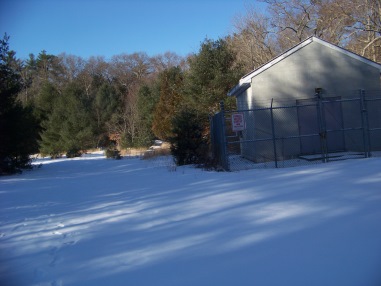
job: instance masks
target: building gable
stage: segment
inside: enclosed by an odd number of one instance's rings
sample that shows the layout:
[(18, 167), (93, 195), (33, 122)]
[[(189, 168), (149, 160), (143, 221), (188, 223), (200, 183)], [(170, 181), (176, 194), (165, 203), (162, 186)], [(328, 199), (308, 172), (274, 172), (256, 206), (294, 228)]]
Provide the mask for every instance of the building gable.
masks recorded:
[(307, 39), (296, 46), (292, 48), (275, 58), (271, 61), (258, 68), (247, 74), (240, 79), (239, 84), (234, 87), (228, 92), (228, 96), (236, 96), (242, 93), (242, 90), (248, 89), (247, 85), (251, 84), (252, 78), (253, 78), (287, 58), (312, 43), (317, 43), (327, 48), (345, 55), (351, 58), (359, 61), (364, 64), (368, 65), (375, 68), (381, 72), (381, 65), (366, 58), (358, 55), (338, 46), (334, 45), (330, 43), (313, 36)]

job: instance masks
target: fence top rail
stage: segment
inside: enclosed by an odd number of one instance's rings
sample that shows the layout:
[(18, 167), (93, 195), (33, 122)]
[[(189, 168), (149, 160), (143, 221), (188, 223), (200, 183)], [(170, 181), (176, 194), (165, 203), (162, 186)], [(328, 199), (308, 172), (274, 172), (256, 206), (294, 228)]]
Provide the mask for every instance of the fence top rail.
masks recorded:
[(365, 98), (365, 101), (377, 101), (381, 100), (381, 97), (377, 97), (379, 98)]
[(340, 102), (345, 102), (358, 101), (362, 99), (357, 97), (356, 98), (352, 98), (338, 99), (329, 100), (323, 99), (322, 102), (323, 103)]
[(316, 103), (312, 104), (294, 105), (287, 106), (275, 107), (274, 107), (252, 108), (254, 109), (241, 109), (237, 110), (225, 111), (226, 114), (230, 113), (230, 114), (234, 113), (243, 112), (264, 111), (273, 109), (283, 109), (294, 108), (310, 106), (316, 106)]
[(285, 106), (271, 107), (256, 108), (250, 109), (242, 109), (231, 111), (225, 111), (226, 114), (229, 114), (241, 112), (250, 112), (263, 111), (281, 109), (289, 109), (305, 107), (316, 107), (317, 103), (311, 103), (309, 104), (302, 104)]
[[(317, 100), (316, 102), (303, 104), (296, 104), (284, 106), (268, 107), (264, 107), (248, 109), (227, 110), (225, 110), (225, 114), (229, 114), (241, 112), (253, 112), (270, 110), (283, 109), (288, 109), (306, 107), (310, 107), (315, 106), (319, 103), (318, 102)], [(359, 101), (362, 99), (359, 97), (354, 97), (356, 98), (335, 99), (330, 100), (324, 99), (321, 100), (321, 103), (344, 102), (350, 102)], [(381, 96), (380, 98), (366, 98), (363, 100), (368, 101), (374, 101), (381, 100)]]

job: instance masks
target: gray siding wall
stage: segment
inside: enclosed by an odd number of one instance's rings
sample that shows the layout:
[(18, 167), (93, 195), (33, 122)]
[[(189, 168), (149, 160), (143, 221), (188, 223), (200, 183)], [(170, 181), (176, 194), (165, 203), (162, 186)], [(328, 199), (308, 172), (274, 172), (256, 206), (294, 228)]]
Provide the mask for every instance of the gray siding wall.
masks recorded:
[(301, 99), (313, 97), (315, 93), (315, 88), (323, 88), (323, 93), (338, 96), (344, 96), (353, 94), (353, 92), (359, 89), (372, 90), (380, 90), (380, 74), (379, 70), (358, 60), (352, 58), (346, 55), (315, 42), (313, 42), (263, 72), (252, 79), (252, 95), (256, 104), (261, 105), (263, 101), (274, 99), (274, 100)]

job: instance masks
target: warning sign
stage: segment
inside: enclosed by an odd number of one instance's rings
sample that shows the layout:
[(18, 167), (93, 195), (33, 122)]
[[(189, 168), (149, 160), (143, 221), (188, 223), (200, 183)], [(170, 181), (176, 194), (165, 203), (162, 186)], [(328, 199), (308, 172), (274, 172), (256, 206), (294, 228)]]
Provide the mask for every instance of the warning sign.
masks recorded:
[(241, 131), (245, 130), (246, 126), (244, 118), (244, 114), (242, 113), (233, 113), (232, 116), (232, 128), (233, 132)]

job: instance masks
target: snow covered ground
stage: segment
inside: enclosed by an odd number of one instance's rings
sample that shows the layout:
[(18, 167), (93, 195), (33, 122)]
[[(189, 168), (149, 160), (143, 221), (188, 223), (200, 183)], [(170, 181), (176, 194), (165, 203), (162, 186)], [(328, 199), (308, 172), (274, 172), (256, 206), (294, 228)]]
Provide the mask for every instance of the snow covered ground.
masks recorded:
[(131, 159), (109, 160), (98, 154), (77, 159), (41, 160), (42, 167), (19, 175), (0, 178), (0, 285), (184, 285), (232, 285), (269, 286), (274, 285), (381, 286), (381, 158), (351, 160), (319, 165), (280, 169), (249, 170), (238, 172), (209, 172), (189, 167), (175, 167), (168, 157), (152, 160)]

